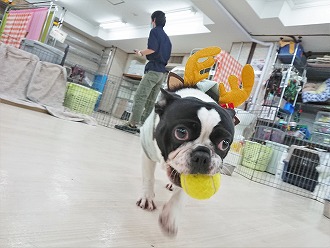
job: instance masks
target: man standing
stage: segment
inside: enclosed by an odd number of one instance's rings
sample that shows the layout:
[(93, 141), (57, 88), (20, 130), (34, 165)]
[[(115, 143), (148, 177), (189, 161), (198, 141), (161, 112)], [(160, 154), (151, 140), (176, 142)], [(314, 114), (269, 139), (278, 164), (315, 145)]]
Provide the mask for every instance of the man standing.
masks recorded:
[(142, 117), (143, 122), (151, 112), (153, 108), (161, 87), (166, 77), (166, 71), (165, 67), (167, 64), (171, 54), (172, 46), (171, 41), (163, 29), (165, 25), (166, 21), (165, 13), (158, 10), (151, 14), (151, 30), (148, 39), (147, 49), (143, 50), (134, 50), (135, 54), (142, 56), (146, 56), (148, 62), (145, 67), (144, 75), (135, 94), (131, 117), (126, 125), (115, 125), (115, 128), (133, 133), (140, 132), (136, 125), (140, 123)]

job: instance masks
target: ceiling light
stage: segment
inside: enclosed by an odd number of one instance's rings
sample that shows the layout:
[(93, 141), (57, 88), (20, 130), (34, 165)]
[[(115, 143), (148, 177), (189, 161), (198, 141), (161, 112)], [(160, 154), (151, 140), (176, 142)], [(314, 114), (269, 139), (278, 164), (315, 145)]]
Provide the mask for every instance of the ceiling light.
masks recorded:
[(113, 5), (118, 5), (124, 3), (124, 1), (122, 0), (106, 0)]
[(110, 29), (122, 27), (126, 25), (126, 22), (125, 22), (121, 20), (115, 20), (113, 21), (105, 22), (100, 24), (100, 27), (106, 29)]
[(185, 8), (173, 10), (165, 12), (166, 16), (166, 19), (180, 19), (194, 16), (195, 15), (197, 11), (192, 7), (187, 7), (189, 8)]

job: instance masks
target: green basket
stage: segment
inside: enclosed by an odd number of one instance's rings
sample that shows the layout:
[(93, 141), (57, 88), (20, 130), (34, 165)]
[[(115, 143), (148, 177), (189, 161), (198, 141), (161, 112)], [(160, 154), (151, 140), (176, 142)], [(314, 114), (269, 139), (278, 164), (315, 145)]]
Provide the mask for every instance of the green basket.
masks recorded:
[(249, 168), (260, 171), (266, 171), (266, 169), (269, 163), (272, 156), (272, 148), (258, 143), (250, 141), (246, 141), (245, 144), (243, 152), (243, 156), (242, 165)]
[(76, 112), (84, 114), (91, 115), (93, 112), (96, 102), (98, 98), (101, 93), (97, 91), (84, 86), (73, 83), (68, 83), (66, 94), (63, 105)]

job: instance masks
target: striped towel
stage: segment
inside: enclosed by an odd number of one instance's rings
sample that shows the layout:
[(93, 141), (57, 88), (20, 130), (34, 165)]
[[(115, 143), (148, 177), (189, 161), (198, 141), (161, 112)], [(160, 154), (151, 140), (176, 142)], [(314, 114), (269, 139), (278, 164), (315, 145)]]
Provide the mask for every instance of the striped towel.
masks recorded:
[(31, 20), (32, 14), (33, 13), (18, 13), (14, 11), (10, 11), (6, 20), (6, 24), (1, 37), (1, 41), (6, 44), (9, 45), (19, 48), (22, 37), (23, 38), (26, 36), (30, 20)]
[(214, 76), (213, 80), (219, 83), (223, 83), (225, 87), (225, 88), (229, 92), (230, 88), (228, 81), (228, 77), (231, 75), (234, 75), (238, 77), (239, 81), (240, 84), (241, 80), (241, 74), (243, 67), (240, 63), (229, 54), (224, 51), (220, 51), (222, 52), (215, 57), (216, 61), (216, 65), (217, 67)]

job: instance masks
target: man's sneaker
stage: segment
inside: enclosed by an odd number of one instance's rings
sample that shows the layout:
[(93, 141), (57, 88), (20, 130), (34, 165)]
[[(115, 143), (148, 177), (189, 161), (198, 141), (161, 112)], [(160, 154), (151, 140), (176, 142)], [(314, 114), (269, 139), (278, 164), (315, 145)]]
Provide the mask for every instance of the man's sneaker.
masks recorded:
[(134, 134), (136, 133), (140, 133), (140, 131), (136, 126), (132, 126), (128, 123), (124, 125), (115, 125), (115, 128), (123, 131), (129, 132)]

